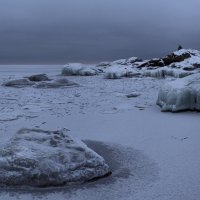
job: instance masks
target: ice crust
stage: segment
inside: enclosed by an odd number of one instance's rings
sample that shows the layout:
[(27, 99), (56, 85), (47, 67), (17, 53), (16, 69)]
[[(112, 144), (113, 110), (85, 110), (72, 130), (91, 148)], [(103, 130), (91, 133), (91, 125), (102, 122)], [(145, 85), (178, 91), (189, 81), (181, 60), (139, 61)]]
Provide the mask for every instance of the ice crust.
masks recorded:
[(181, 79), (177, 79), (173, 81), (167, 83), (163, 86), (161, 88), (158, 95), (157, 104), (158, 105), (160, 106), (162, 111), (170, 111), (174, 112), (188, 110), (195, 110), (200, 111), (200, 73), (197, 73)]
[(83, 142), (73, 139), (66, 134), (65, 131), (48, 131), (37, 129), (20, 129), (13, 137), (0, 151), (0, 186), (34, 186), (39, 187), (56, 186), (68, 184), (81, 183), (96, 178), (101, 177), (109, 173), (109, 168), (102, 157), (86, 146)]

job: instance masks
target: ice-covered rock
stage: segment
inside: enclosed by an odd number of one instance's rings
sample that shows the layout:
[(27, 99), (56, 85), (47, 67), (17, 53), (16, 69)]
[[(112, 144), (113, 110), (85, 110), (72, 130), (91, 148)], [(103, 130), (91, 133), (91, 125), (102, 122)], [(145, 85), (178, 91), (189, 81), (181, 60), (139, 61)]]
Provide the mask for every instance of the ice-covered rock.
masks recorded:
[(112, 62), (111, 61), (111, 65), (126, 65), (127, 63), (127, 59), (118, 59), (120, 60), (116, 60)]
[(133, 92), (131, 93), (126, 95), (127, 98), (133, 98), (137, 97), (141, 95), (140, 93)]
[(27, 78), (31, 81), (37, 82), (44, 81), (48, 81), (51, 79), (45, 74), (35, 74), (37, 75), (32, 75), (28, 77), (25, 78)]
[(126, 64), (132, 64), (136, 62), (141, 62), (143, 60), (138, 58), (138, 57), (132, 57), (128, 58), (126, 62), (128, 63)]
[(146, 76), (158, 78), (166, 78), (164, 77), (169, 76), (177, 78), (182, 78), (190, 75), (194, 73), (192, 72), (181, 69), (179, 69), (168, 67), (161, 67), (163, 68), (152, 69), (148, 69), (147, 67), (147, 69), (143, 71), (143, 75)]
[(200, 73), (198, 73), (186, 77), (184, 78), (173, 81), (167, 83), (163, 86), (161, 88), (158, 95), (157, 104), (158, 105), (160, 106), (162, 111), (170, 111), (174, 112), (186, 110), (195, 110), (200, 111)]
[(60, 78), (50, 81), (46, 81), (40, 82), (35, 85), (36, 88), (54, 88), (65, 87), (78, 86), (78, 84), (65, 78)]
[(3, 82), (3, 86), (12, 87), (25, 87), (34, 85), (35, 83), (25, 78), (21, 78), (23, 79), (19, 79), (8, 81), (4, 83)]
[(96, 69), (93, 65), (89, 65), (78, 63), (68, 63), (70, 64), (66, 64), (63, 68), (62, 71), (62, 75), (69, 76), (79, 75), (80, 76), (90, 76), (97, 75), (98, 73), (98, 69)]
[(102, 62), (101, 62), (96, 65), (98, 67), (106, 67), (111, 66), (111, 63), (106, 61)]
[(96, 67), (101, 67), (106, 68), (110, 66), (123, 65), (131, 65), (135, 63), (136, 62), (141, 62), (142, 60), (137, 57), (131, 57), (127, 59), (120, 59), (110, 62), (101, 62), (96, 65)]
[(102, 157), (86, 146), (83, 142), (75, 140), (66, 135), (65, 131), (46, 131), (38, 129), (20, 129), (13, 137), (0, 151), (0, 186), (35, 186), (39, 187), (48, 186), (56, 186), (68, 184), (81, 183), (110, 174), (109, 168)]
[(109, 67), (104, 70), (105, 74), (105, 78), (110, 79), (118, 79), (124, 77), (130, 77), (139, 76), (140, 74), (141, 73), (137, 70), (131, 65), (127, 66), (119, 65), (114, 65)]

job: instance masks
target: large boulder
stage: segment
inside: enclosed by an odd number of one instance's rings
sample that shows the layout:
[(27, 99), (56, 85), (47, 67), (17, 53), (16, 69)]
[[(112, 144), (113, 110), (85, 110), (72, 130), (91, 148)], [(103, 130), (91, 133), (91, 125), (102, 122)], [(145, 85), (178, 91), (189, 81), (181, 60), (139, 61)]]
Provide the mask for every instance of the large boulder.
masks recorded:
[(160, 106), (162, 111), (170, 111), (174, 112), (188, 110), (195, 110), (200, 111), (200, 73), (196, 74), (194, 74), (181, 79), (179, 79), (167, 83), (163, 86), (161, 88), (158, 95), (157, 104), (158, 105)]
[(68, 184), (81, 183), (107, 175), (111, 172), (110, 171), (108, 166), (103, 158), (85, 145), (83, 142), (75, 140), (66, 135), (65, 131), (46, 131), (38, 129), (20, 129), (13, 137), (0, 151), (0, 186), (36, 186), (38, 187), (57, 186)]

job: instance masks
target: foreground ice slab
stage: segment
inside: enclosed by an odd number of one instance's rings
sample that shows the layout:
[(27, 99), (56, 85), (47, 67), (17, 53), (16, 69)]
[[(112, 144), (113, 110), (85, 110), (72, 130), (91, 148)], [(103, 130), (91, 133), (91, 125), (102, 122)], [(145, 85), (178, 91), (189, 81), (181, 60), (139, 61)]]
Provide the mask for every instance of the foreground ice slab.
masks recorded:
[(109, 174), (109, 168), (104, 159), (80, 141), (73, 140), (62, 131), (47, 131), (36, 129), (20, 129), (4, 148), (0, 150), (0, 182), (1, 186), (17, 186), (21, 185), (38, 186), (57, 186), (66, 184), (79, 183), (83, 182)]
[(170, 82), (164, 85), (160, 90), (158, 95), (157, 104), (158, 105), (160, 106), (162, 111), (170, 111), (174, 112), (186, 110), (195, 110), (200, 111), (200, 73), (196, 74), (194, 74), (187, 77)]

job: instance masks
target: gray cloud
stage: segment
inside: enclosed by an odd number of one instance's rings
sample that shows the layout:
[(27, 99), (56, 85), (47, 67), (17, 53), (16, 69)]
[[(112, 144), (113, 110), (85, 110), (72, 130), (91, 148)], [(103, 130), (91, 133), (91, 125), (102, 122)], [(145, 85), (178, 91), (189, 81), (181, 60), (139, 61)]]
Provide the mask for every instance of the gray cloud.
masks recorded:
[(198, 27), (200, 0), (175, 0), (170, 2), (169, 0), (152, 0), (150, 1), (142, 0), (61, 0), (1, 0), (0, 5), (0, 64), (31, 63), (64, 63), (72, 61), (93, 62), (104, 60), (110, 60), (132, 56), (137, 56), (145, 58), (152, 57), (158, 57), (176, 49), (177, 45), (180, 44), (187, 48), (200, 48), (200, 42), (199, 40), (200, 26)]

